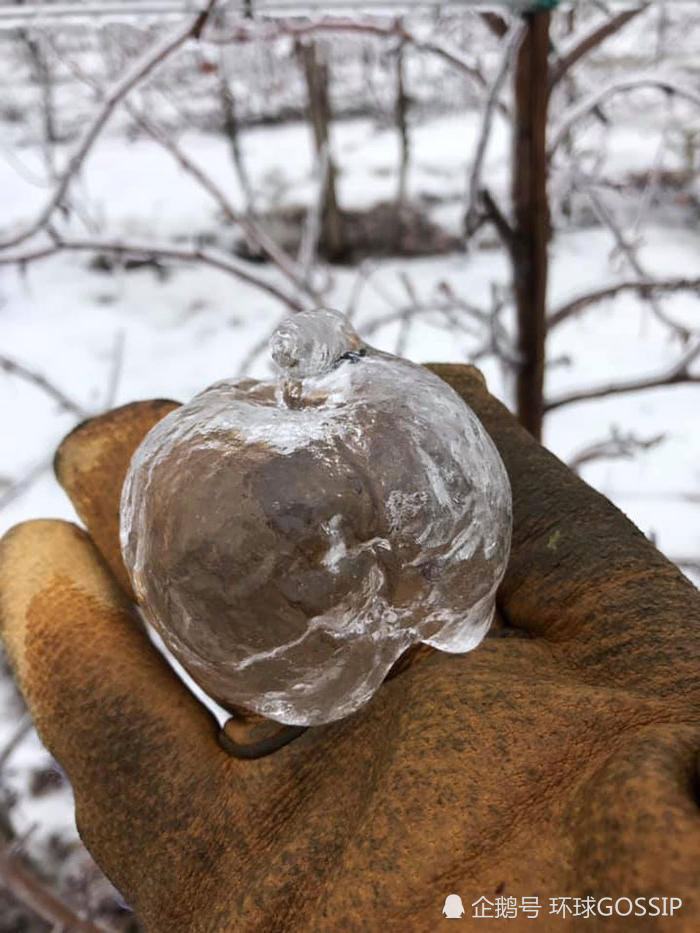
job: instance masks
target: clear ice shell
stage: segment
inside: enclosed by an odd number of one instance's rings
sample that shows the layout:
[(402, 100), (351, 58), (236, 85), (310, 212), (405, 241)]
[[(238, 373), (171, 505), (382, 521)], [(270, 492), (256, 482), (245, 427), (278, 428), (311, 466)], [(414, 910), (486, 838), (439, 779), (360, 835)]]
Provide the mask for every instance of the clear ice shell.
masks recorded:
[(500, 455), (474, 413), (449, 386), (425, 368), (365, 346), (342, 315), (332, 310), (302, 312), (283, 322), (270, 345), (280, 371), (280, 381), (221, 381), (198, 394), (192, 401), (169, 414), (150, 431), (132, 457), (121, 498), (121, 550), (144, 615), (197, 683), (223, 706), (241, 706), (283, 723), (313, 726), (347, 716), (370, 699), (399, 655), (413, 643), (424, 642), (446, 652), (461, 653), (475, 648), (485, 636), (493, 616), (496, 590), (508, 561), (511, 527), (511, 489)]

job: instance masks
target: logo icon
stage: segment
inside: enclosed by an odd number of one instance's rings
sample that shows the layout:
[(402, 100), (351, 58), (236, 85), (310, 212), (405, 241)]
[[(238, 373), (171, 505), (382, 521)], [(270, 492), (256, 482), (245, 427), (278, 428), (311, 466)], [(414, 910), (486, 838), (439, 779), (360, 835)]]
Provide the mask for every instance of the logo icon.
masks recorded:
[(462, 901), (460, 896), (456, 894), (450, 894), (446, 897), (442, 912), (446, 919), (460, 919), (465, 912)]

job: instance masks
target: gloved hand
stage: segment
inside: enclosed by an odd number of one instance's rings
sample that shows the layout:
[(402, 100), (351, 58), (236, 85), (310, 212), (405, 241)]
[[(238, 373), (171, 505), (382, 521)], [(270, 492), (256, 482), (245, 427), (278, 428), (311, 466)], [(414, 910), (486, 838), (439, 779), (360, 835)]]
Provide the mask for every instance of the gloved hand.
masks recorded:
[(90, 852), (152, 932), (195, 933), (202, 931), (402, 931), (435, 929), (447, 894), (460, 894), (469, 918), (477, 898), (539, 897), (539, 919), (491, 921), (492, 929), (571, 929), (549, 910), (551, 897), (677, 897), (684, 902), (673, 918), (605, 918), (604, 930), (698, 930), (700, 921), (700, 848), (697, 755), (700, 739), (698, 680), (700, 597), (694, 588), (619, 511), (537, 444), (486, 390), (476, 369), (439, 364), (430, 368), (452, 385), (479, 414), (505, 460), (514, 491), (513, 555), (500, 592), (501, 623), (477, 650), (461, 656), (431, 652), (385, 683), (368, 705), (346, 720), (313, 729), (268, 757), (248, 762), (230, 758), (217, 743), (218, 726), (154, 650), (135, 615), (118, 544), (118, 498), (129, 458), (144, 433), (175, 404), (161, 401), (134, 403), (87, 422), (66, 438), (57, 454), (56, 471), (90, 533), (64, 521), (31, 521), (13, 528), (0, 543), (0, 614), (4, 642), (42, 740), (66, 770), (74, 789), (79, 830)]

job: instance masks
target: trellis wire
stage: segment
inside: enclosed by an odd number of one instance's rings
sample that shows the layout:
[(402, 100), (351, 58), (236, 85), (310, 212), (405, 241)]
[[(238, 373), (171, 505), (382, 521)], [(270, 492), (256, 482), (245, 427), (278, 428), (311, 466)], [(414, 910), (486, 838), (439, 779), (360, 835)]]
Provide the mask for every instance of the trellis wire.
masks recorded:
[[(508, 9), (521, 12), (534, 9), (569, 8), (575, 6), (575, 0), (472, 0), (363, 0), (357, 3), (345, 0), (223, 0), (219, 9), (227, 14), (258, 17), (269, 19), (278, 16), (317, 16), (342, 13), (348, 15), (367, 13), (396, 15), (419, 11), (425, 12), (450, 10), (493, 11)], [(35, 0), (19, 5), (13, 0), (0, 0), (0, 31), (53, 22), (78, 22), (102, 20), (167, 19), (196, 11), (203, 3), (192, 0), (86, 0), (57, 0)], [(618, 10), (639, 7), (639, 0), (608, 0), (607, 9)], [(676, 4), (693, 3), (697, 0), (676, 0)]]

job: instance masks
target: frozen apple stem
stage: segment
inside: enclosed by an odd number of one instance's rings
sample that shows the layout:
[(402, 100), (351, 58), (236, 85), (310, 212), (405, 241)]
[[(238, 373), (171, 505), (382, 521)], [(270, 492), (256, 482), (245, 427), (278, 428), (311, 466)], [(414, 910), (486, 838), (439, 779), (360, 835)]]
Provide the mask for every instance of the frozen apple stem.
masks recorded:
[(308, 726), (283, 725), (255, 714), (246, 714), (245, 718), (234, 716), (228, 719), (220, 730), (219, 741), (222, 748), (231, 756), (240, 759), (258, 759), (272, 754), (285, 746), (305, 732)]
[[(303, 734), (310, 727), (306, 726), (284, 725), (254, 713), (241, 709), (225, 722), (219, 733), (219, 742), (224, 751), (238, 759), (252, 760), (266, 757), (281, 749)], [(396, 661), (389, 671), (385, 679), (385, 683), (414, 664), (434, 653), (435, 649), (423, 643), (418, 643), (406, 650)]]
[(270, 343), (270, 353), (283, 379), (296, 380), (311, 376), (318, 376), (331, 370), (343, 359), (353, 354), (360, 354), (367, 349), (342, 314), (326, 309), (320, 309), (316, 311), (297, 314), (284, 320), (273, 334)]

